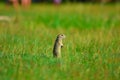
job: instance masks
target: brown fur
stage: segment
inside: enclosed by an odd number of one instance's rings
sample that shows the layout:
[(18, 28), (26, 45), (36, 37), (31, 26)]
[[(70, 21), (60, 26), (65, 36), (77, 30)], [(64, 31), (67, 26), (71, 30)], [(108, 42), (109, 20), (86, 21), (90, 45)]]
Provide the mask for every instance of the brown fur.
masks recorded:
[(53, 53), (53, 57), (61, 58), (59, 57), (61, 57), (61, 49), (63, 46), (62, 40), (66, 37), (65, 36), (64, 34), (59, 34), (56, 39), (54, 44)]

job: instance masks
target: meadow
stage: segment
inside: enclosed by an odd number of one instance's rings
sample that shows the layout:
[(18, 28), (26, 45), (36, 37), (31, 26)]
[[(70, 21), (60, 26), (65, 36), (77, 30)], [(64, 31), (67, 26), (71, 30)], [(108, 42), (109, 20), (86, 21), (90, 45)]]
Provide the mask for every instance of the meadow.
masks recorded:
[[(4, 15), (9, 16), (14, 19), (9, 22), (5, 21), (0, 21), (0, 80), (119, 80), (120, 78), (120, 4), (109, 4), (105, 5), (99, 4), (63, 4), (59, 6), (48, 4), (34, 4), (28, 9), (20, 8), (16, 11), (12, 6), (8, 7), (1, 3), (0, 6), (0, 15)], [(62, 59), (57, 59), (53, 58), (52, 52), (54, 41), (56, 37), (59, 33), (63, 33), (66, 35), (66, 39), (63, 42), (64, 46), (62, 49)]]

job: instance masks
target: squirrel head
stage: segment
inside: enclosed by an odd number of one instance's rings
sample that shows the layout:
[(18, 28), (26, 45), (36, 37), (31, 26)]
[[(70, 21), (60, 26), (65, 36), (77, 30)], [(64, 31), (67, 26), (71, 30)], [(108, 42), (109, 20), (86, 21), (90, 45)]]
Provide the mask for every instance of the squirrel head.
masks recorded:
[(59, 39), (64, 39), (66, 36), (64, 34), (60, 34), (56, 37)]

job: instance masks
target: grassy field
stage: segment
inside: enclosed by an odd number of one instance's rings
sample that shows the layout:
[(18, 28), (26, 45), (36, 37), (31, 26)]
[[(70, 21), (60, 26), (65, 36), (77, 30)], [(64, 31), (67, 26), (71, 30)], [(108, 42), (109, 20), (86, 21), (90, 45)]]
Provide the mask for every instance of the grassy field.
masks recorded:
[[(91, 5), (93, 4), (70, 4), (58, 6), (41, 4), (39, 5), (32, 5), (30, 9), (26, 10), (26, 9), (19, 8), (16, 12), (12, 7), (6, 7), (2, 4), (0, 4), (0, 15), (5, 15), (9, 16), (13, 18), (10, 22), (0, 21), (0, 80), (119, 80), (120, 78), (120, 5), (118, 4), (101, 5), (97, 4)], [(66, 39), (63, 41), (64, 45), (62, 52), (62, 59), (54, 59), (52, 55), (52, 50), (55, 38), (58, 33), (63, 33), (66, 35)]]

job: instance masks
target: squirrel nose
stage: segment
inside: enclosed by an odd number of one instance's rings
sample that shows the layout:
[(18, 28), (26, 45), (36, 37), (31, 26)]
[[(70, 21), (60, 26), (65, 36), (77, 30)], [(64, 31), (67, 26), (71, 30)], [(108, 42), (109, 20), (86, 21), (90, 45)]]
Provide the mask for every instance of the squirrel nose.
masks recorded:
[(65, 34), (64, 37), (65, 38), (66, 38)]

